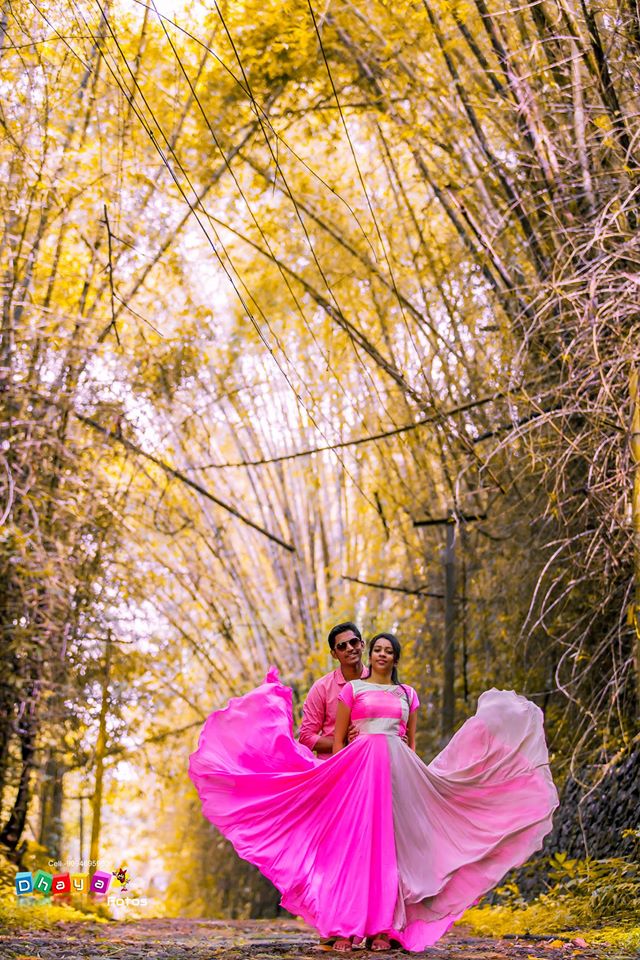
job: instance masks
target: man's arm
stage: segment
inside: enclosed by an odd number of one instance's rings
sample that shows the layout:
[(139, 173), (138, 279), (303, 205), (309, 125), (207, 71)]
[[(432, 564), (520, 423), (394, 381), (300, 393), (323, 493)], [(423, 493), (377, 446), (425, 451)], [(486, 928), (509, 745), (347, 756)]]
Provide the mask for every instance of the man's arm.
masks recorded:
[(325, 701), (322, 690), (317, 682), (312, 685), (303, 707), (303, 718), (299, 732), (299, 742), (318, 753), (331, 753), (334, 738), (321, 736), (326, 716)]

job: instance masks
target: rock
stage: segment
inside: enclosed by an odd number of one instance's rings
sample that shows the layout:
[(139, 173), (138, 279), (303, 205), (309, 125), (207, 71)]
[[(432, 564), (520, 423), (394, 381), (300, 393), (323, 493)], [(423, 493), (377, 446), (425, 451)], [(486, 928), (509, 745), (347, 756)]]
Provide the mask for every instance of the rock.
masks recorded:
[(555, 852), (564, 852), (572, 859), (583, 859), (588, 856), (598, 859), (617, 857), (638, 858), (638, 838), (633, 836), (622, 837), (623, 830), (640, 828), (640, 747), (609, 770), (593, 792), (589, 793), (590, 787), (582, 788), (579, 783), (594, 784), (601, 774), (601, 767), (597, 765), (581, 769), (575, 778), (569, 778), (561, 791), (561, 803), (554, 817), (554, 828), (545, 841), (542, 850), (524, 866), (509, 874), (502, 882), (515, 882), (527, 900), (534, 897), (549, 887), (542, 864)]

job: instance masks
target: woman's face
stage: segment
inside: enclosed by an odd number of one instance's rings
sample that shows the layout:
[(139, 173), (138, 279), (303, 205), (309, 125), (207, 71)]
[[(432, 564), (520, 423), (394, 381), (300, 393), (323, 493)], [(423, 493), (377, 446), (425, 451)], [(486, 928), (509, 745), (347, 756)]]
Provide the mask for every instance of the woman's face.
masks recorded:
[(385, 638), (379, 638), (375, 643), (371, 651), (371, 666), (378, 671), (382, 673), (390, 672), (395, 662), (395, 657), (393, 647), (390, 641)]

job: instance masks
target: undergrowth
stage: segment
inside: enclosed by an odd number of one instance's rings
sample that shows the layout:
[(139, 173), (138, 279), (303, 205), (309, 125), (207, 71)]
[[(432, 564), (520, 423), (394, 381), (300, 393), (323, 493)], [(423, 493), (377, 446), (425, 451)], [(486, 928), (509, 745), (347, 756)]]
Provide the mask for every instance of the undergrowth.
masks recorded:
[(500, 936), (511, 935), (560, 935), (564, 938), (582, 937), (590, 943), (607, 943), (623, 949), (640, 949), (640, 863), (619, 858), (578, 860), (569, 858), (562, 852), (550, 858), (547, 876), (548, 889), (530, 902), (526, 902), (515, 883), (507, 883), (493, 892), (493, 904), (479, 904), (466, 912), (462, 921), (480, 935)]

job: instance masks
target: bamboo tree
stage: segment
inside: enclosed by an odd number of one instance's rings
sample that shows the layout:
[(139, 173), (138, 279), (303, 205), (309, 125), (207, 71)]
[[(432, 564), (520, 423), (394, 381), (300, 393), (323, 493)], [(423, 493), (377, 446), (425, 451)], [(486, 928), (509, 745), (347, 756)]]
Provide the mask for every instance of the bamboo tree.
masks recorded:
[(631, 623), (636, 633), (636, 643), (635, 660), (637, 680), (637, 689), (640, 690), (640, 400), (638, 370), (634, 363), (630, 374), (631, 424), (630, 449), (633, 467), (632, 478), (631, 506), (634, 558), (634, 598), (631, 605)]
[(99, 860), (104, 784), (104, 767), (105, 757), (108, 745), (107, 728), (107, 721), (110, 710), (110, 697), (112, 638), (108, 632), (105, 639), (103, 666), (101, 681), (101, 698), (97, 737), (94, 754), (94, 786), (90, 801), (91, 813), (92, 817), (89, 856), (89, 861), (96, 864)]

